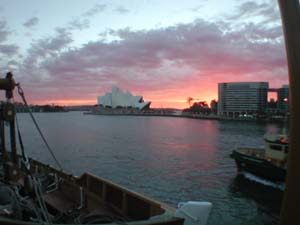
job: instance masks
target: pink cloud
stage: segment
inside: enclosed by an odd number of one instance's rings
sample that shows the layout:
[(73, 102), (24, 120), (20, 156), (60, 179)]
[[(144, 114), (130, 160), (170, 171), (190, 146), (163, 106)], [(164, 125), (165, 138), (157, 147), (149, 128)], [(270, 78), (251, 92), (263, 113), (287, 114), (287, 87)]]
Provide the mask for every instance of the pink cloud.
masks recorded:
[[(87, 43), (81, 47), (70, 49), (65, 48), (72, 40), (67, 31), (61, 30), (54, 39), (41, 40), (34, 45), (23, 65), (23, 69), (28, 74), (22, 77), (31, 101), (41, 102), (50, 99), (59, 101), (77, 99), (90, 101), (110, 90), (111, 85), (116, 85), (129, 90), (137, 94), (142, 94), (146, 100), (152, 101), (155, 106), (160, 105), (184, 107), (184, 101), (188, 96), (192, 96), (209, 101), (217, 96), (217, 83), (227, 81), (269, 81), (271, 86), (279, 86), (287, 82), (286, 62), (281, 27), (277, 26), (268, 27), (261, 24), (245, 24), (239, 28), (224, 30), (224, 23), (210, 22), (202, 20), (197, 20), (190, 24), (180, 24), (172, 27), (143, 31), (133, 31), (126, 29), (111, 31), (111, 35), (117, 36), (121, 40), (109, 42), (97, 41)], [(35, 66), (29, 63), (35, 60)]]

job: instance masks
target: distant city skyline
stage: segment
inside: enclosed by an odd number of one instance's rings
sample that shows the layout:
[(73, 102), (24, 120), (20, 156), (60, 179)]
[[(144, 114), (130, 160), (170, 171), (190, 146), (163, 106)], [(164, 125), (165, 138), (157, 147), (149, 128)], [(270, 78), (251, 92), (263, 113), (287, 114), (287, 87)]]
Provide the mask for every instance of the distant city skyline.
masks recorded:
[(58, 0), (45, 1), (31, 0), (25, 1), (9, 0), (0, 0), (0, 70), (2, 78), (8, 70), (14, 72), (16, 80), (20, 82), (30, 103), (37, 104), (83, 105), (97, 103), (97, 96), (102, 95), (110, 90), (112, 86), (117, 86), (134, 94), (139, 94), (151, 102), (151, 107), (160, 107), (185, 108), (189, 106), (186, 101), (189, 96), (209, 102), (218, 98), (218, 83), (225, 82), (264, 81), (269, 82), (270, 86), (276, 88), (288, 83), (288, 73), (279, 11), (276, 0), (223, 1), (191, 0), (184, 1), (132, 0), (125, 1), (109, 0), (94, 1), (66, 0), (63, 5)]

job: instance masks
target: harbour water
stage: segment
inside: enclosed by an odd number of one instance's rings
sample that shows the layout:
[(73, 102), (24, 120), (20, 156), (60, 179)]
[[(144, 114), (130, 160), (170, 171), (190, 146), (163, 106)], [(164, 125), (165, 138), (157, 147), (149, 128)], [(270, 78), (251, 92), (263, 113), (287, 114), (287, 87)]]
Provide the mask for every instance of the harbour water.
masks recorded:
[[(208, 223), (210, 225), (225, 225), (229, 224), (242, 225), (248, 225), (277, 224), (282, 196), (282, 185), (257, 179), (250, 174), (246, 174), (246, 178), (237, 174), (234, 162), (229, 156), (234, 146), (263, 146), (263, 135), (267, 132), (277, 133), (281, 130), (280, 125), (272, 124), (261, 124), (253, 122), (222, 121), (210, 120), (199, 120), (184, 118), (124, 116), (107, 116), (85, 115), (81, 112), (70, 112), (68, 113), (36, 113), (35, 116), (44, 134), (64, 169), (78, 175), (85, 171), (93, 173), (138, 192), (175, 206), (179, 202), (191, 200), (208, 201), (213, 202), (213, 208)], [(25, 148), (29, 156), (50, 164), (55, 164), (50, 155), (46, 150), (28, 114), (20, 113), (18, 118)]]

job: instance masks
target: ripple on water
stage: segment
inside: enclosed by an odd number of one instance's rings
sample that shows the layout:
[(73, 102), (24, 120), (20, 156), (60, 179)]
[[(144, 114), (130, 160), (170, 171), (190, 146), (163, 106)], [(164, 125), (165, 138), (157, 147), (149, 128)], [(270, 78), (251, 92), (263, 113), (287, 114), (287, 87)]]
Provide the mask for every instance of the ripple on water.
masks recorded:
[[(210, 225), (233, 224), (237, 225), (254, 224), (276, 224), (278, 219), (281, 197), (273, 187), (264, 185), (260, 186), (248, 179), (241, 178), (237, 174), (234, 161), (228, 156), (236, 145), (253, 146), (261, 146), (263, 142), (263, 134), (268, 130), (281, 130), (275, 125), (269, 125), (250, 123), (243, 123), (228, 121), (196, 120), (179, 118), (98, 116), (90, 116), (75, 112), (68, 113), (55, 113), (51, 114), (43, 113), (35, 114), (38, 121), (56, 155), (62, 163), (64, 168), (78, 175), (84, 171), (88, 171), (134, 190), (175, 206), (179, 202), (193, 200), (211, 201), (214, 205), (208, 223)], [(46, 151), (31, 123), (27, 114), (19, 114), (19, 120), (25, 146), (29, 154), (47, 163), (54, 163), (50, 155)]]

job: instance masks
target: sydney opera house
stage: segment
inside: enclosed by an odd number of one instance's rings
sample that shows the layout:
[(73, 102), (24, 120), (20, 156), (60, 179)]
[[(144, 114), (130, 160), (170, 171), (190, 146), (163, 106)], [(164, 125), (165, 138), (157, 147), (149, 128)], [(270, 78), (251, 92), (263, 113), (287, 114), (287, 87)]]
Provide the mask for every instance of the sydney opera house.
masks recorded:
[(107, 108), (117, 109), (122, 108), (129, 108), (141, 110), (144, 109), (148, 109), (151, 103), (150, 101), (144, 101), (142, 96), (134, 96), (128, 91), (124, 92), (120, 89), (116, 87), (112, 87), (112, 89), (111, 93), (106, 93), (105, 95), (101, 96), (98, 97), (98, 105)]

